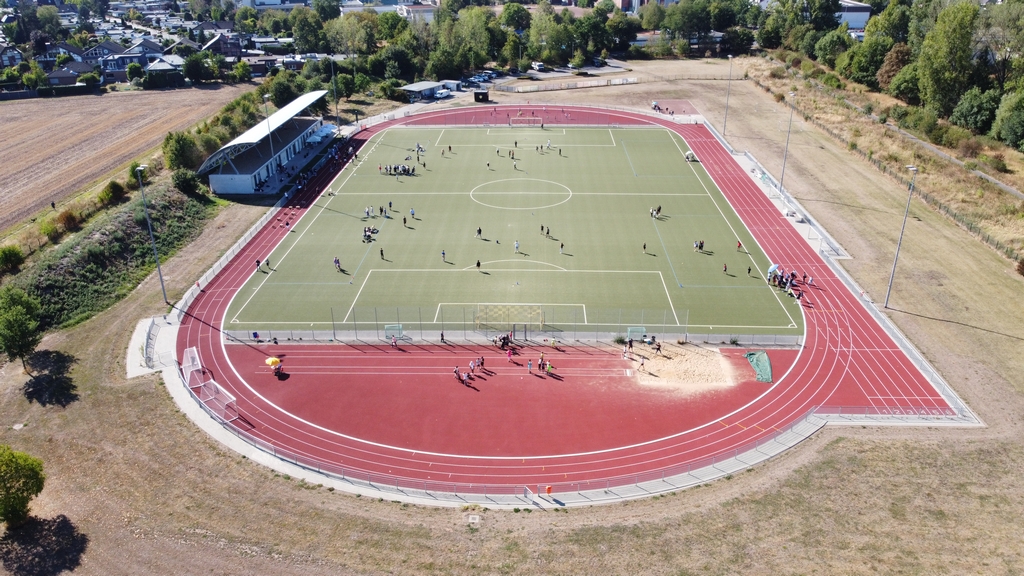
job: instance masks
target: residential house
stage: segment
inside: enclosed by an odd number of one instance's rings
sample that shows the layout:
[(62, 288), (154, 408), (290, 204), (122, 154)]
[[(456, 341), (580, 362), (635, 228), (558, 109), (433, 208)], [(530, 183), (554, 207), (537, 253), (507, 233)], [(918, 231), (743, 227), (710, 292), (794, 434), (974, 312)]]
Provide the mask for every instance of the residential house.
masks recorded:
[(144, 55), (148, 61), (162, 56), (164, 52), (163, 46), (150, 40), (144, 39), (137, 41), (127, 48), (123, 53)]
[(58, 69), (47, 74), (48, 84), (51, 86), (66, 86), (75, 85), (78, 81), (78, 74), (66, 69)]
[(149, 61), (145, 54), (127, 53), (123, 53), (104, 57), (99, 61), (102, 68), (104, 82), (123, 82), (127, 81), (127, 68), (129, 64), (135, 63), (139, 64), (144, 68), (149, 65)]
[(395, 10), (399, 15), (408, 20), (419, 20), (425, 22), (432, 22), (436, 7), (428, 5), (401, 5)]
[(2, 43), (0, 43), (0, 67), (4, 68), (9, 67), (16, 66), (24, 60), (24, 55), (15, 46)]
[(93, 65), (99, 65), (99, 61), (104, 57), (123, 53), (125, 51), (124, 47), (117, 43), (110, 40), (106, 40), (97, 45), (87, 49), (83, 52), (81, 61)]
[(198, 52), (202, 49), (201, 45), (186, 38), (182, 38), (165, 48), (163, 53), (166, 55), (175, 53), (175, 49), (181, 46), (191, 48), (194, 52)]
[(215, 34), (226, 33), (230, 33), (234, 32), (234, 21), (202, 21), (192, 28), (192, 32), (197, 35), (201, 30), (208, 38)]
[(209, 51), (214, 54), (220, 54), (227, 58), (238, 58), (242, 56), (242, 50), (240, 38), (236, 35), (222, 34), (217, 34), (202, 47), (202, 51)]

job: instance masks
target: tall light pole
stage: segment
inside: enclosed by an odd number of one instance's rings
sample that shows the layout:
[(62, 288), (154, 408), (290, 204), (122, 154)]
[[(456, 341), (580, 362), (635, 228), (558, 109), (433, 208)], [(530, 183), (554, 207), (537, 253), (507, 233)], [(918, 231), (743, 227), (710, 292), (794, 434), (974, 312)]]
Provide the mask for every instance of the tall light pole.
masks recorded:
[[(792, 126), (793, 115), (795, 108), (790, 102), (791, 113), (789, 121), (789, 127), (787, 133), (787, 137), (783, 163), (779, 186), (780, 195), (784, 191), (783, 185), (788, 155), (788, 150)], [(790, 98), (795, 95), (792, 91), (789, 94)]]
[(142, 197), (149, 235), (150, 237), (162, 292), (165, 304), (170, 304), (166, 292), (156, 244), (151, 224), (150, 215), (148, 211), (148, 206), (144, 190), (143, 179), (142, 177), (144, 172), (148, 167), (147, 165), (140, 165), (136, 169)]
[(331, 59), (332, 77), (332, 88), (334, 92), (336, 118), (336, 122), (340, 125), (340, 118), (338, 114), (338, 100), (336, 86), (336, 78), (334, 70), (334, 60), (333, 55), (329, 58)]
[(898, 241), (895, 255), (884, 304), (884, 308), (888, 308), (889, 301), (897, 263), (902, 241), (909, 212), (910, 205), (913, 194), (918, 168), (912, 165), (908, 165), (907, 169), (913, 173), (912, 180), (910, 184), (907, 202), (904, 216), (900, 234)]
[(271, 160), (272, 162), (274, 158), (273, 144), (271, 134), (271, 129), (269, 121), (268, 102), (270, 98), (270, 94), (264, 94), (263, 97), (265, 108), (266, 121), (268, 126), (268, 141), (270, 142)]
[(729, 62), (730, 66), (729, 71), (729, 79), (728, 83), (726, 104), (725, 113), (725, 117), (723, 123), (723, 128), (722, 132), (723, 138), (726, 133), (728, 112), (729, 98), (731, 91), (731, 75), (733, 59), (733, 55), (728, 55)]

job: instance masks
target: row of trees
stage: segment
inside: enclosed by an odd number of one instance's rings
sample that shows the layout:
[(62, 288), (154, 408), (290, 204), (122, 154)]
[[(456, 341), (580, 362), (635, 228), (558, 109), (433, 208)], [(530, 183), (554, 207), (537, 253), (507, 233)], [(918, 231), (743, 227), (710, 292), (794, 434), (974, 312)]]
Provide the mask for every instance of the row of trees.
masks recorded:
[(884, 91), (912, 106), (924, 107), (923, 115), (906, 115), (911, 118), (922, 118), (927, 132), (945, 133), (943, 125), (927, 118), (943, 119), (974, 134), (988, 134), (1015, 148), (1024, 144), (1024, 58), (1024, 5), (1020, 2), (991, 3), (985, 6), (962, 0), (949, 3), (938, 0), (892, 0), (887, 4), (872, 4), (878, 12), (869, 19), (862, 41), (853, 40), (845, 25), (828, 30), (806, 19), (793, 18), (794, 8), (783, 0), (770, 11), (766, 26), (758, 31), (758, 39), (765, 48), (780, 47), (800, 52), (834, 69), (842, 77), (877, 91)]

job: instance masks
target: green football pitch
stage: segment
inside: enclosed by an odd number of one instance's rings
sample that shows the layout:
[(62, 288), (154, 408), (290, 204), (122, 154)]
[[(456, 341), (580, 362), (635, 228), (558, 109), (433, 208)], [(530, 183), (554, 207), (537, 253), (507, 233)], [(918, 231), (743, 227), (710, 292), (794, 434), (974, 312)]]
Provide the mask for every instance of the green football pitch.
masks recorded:
[[(363, 147), (358, 164), (345, 170), (268, 256), (274, 271), (254, 274), (234, 298), (225, 319), (227, 330), (367, 330), (400, 323), (406, 330), (508, 330), (512, 324), (525, 324), (534, 330), (624, 332), (627, 326), (644, 326), (656, 333), (802, 334), (803, 324), (798, 304), (764, 282), (769, 261), (700, 164), (684, 160), (688, 148), (681, 137), (663, 128), (393, 128), (376, 135)], [(387, 176), (382, 165), (416, 165), (417, 144), (424, 149), (414, 175)], [(362, 238), (365, 227), (377, 229), (369, 243)], [(694, 241), (704, 240), (704, 252), (694, 251)], [(378, 215), (378, 208), (390, 206), (389, 218)], [(660, 217), (652, 218), (651, 209), (661, 206)]]

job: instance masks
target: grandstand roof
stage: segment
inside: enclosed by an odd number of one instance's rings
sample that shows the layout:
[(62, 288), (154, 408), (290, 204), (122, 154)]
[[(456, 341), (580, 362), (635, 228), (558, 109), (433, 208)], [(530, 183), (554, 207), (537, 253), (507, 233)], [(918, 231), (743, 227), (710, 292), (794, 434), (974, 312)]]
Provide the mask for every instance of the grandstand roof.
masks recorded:
[(226, 160), (238, 155), (252, 147), (268, 136), (274, 131), (296, 116), (326, 94), (328, 90), (320, 90), (301, 95), (290, 103), (280, 109), (267, 120), (261, 121), (214, 153), (203, 163), (198, 172), (202, 174), (214, 169)]

